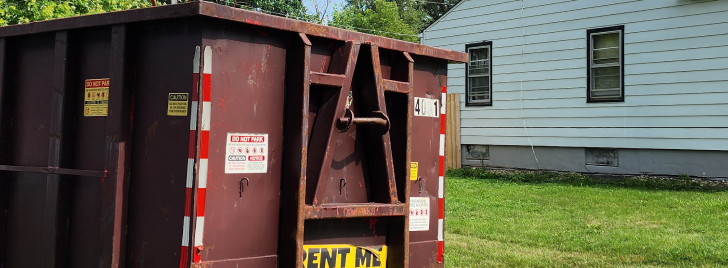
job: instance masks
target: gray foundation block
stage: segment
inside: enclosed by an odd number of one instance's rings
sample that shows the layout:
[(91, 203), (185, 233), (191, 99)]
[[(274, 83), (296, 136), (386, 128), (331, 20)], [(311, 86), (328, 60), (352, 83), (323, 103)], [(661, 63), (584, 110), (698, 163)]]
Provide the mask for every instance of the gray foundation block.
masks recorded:
[[(463, 165), (478, 166), (482, 164), (489, 166), (514, 168), (555, 170), (560, 171), (610, 173), (615, 174), (690, 175), (690, 176), (724, 178), (728, 177), (728, 151), (706, 151), (672, 150), (629, 149), (611, 148), (617, 150), (618, 166), (587, 165), (588, 156), (585, 148), (555, 147), (534, 147), (533, 152), (530, 146), (508, 146), (492, 145), (488, 146), (488, 159), (467, 159), (467, 146), (463, 145)], [(538, 158), (538, 166), (535, 159)]]

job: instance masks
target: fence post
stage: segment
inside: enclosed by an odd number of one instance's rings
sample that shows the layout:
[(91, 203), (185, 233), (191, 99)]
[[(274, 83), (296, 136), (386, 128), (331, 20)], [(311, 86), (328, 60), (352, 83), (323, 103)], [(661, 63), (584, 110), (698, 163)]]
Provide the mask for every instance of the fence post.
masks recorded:
[(452, 169), (461, 168), (462, 165), (461, 160), (460, 126), (460, 93), (451, 93), (447, 95), (446, 112), (447, 116), (446, 131), (446, 167)]

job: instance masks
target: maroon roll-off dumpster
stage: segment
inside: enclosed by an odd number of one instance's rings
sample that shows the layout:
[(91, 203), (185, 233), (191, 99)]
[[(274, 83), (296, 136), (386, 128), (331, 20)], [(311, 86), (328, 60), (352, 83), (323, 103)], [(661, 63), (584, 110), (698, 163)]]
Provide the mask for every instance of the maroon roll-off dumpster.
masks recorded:
[(465, 62), (466, 54), (203, 2), (188, 3), (0, 27), (0, 268), (33, 267), (254, 267), (258, 268), (443, 267), (444, 111), (447, 62)]

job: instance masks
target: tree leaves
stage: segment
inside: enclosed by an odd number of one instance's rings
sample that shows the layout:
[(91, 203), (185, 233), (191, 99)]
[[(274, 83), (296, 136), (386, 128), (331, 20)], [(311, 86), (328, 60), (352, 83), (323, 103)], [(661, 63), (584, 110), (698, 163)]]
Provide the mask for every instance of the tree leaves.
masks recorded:
[[(92, 14), (152, 6), (150, 0), (0, 0), (0, 26), (31, 22), (82, 15)], [(302, 0), (212, 0), (220, 4), (253, 10), (274, 15), (294, 18), (309, 21), (314, 21), (317, 16), (309, 14)], [(159, 5), (171, 4), (171, 0), (158, 0)], [(188, 2), (191, 0), (179, 0), (178, 2)]]
[(68, 17), (73, 16), (91, 14), (150, 6), (150, 2), (146, 0), (0, 0), (0, 26), (37, 21)]
[[(450, 8), (461, 0), (347, 0), (343, 7), (335, 10), (328, 24), (335, 27), (345, 28), (372, 34), (414, 42), (420, 41), (417, 34), (443, 15)], [(92, 14), (151, 6), (150, 0), (0, 0), (0, 26), (81, 15)], [(302, 0), (211, 0), (219, 4), (252, 10), (269, 14), (297, 19), (312, 22), (321, 22), (324, 14), (310, 14)], [(156, 0), (160, 5), (171, 4), (172, 0)], [(177, 2), (188, 2), (192, 0), (178, 0)]]
[(293, 18), (306, 21), (314, 21), (317, 17), (314, 15), (308, 14), (308, 10), (301, 0), (226, 0), (214, 0), (213, 2), (220, 4), (253, 10), (274, 15)]
[(359, 31), (403, 40), (413, 42), (419, 42), (417, 34), (420, 33), (428, 26), (443, 15), (460, 0), (348, 0), (342, 9), (336, 10), (333, 15), (331, 26), (353, 29)]
[(332, 20), (329, 24), (332, 26), (344, 28), (351, 28), (358, 31), (413, 42), (417, 42), (418, 38), (412, 25), (408, 25), (400, 15), (398, 7), (395, 2), (388, 2), (381, 0), (374, 0), (371, 5), (363, 10), (358, 10), (355, 5), (348, 5), (341, 9), (334, 12)]

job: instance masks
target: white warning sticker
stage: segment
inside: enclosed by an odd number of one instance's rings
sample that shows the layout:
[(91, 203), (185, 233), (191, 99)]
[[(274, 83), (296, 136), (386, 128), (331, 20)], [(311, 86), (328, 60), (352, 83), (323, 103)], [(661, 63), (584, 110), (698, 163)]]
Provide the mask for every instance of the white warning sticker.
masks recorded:
[(409, 227), (409, 231), (429, 231), (429, 226), (431, 213), (430, 212), (430, 199), (427, 197), (410, 197), (410, 204)]
[(267, 173), (268, 151), (268, 134), (228, 133), (226, 143), (225, 174), (254, 173)]
[(414, 97), (414, 116), (433, 117), (440, 117), (440, 107), (439, 100), (435, 99), (424, 98)]

